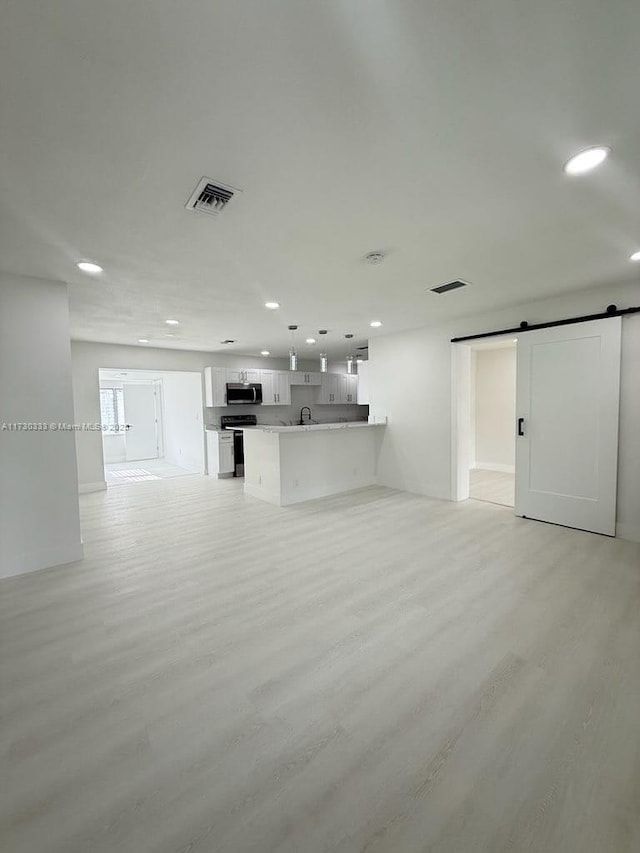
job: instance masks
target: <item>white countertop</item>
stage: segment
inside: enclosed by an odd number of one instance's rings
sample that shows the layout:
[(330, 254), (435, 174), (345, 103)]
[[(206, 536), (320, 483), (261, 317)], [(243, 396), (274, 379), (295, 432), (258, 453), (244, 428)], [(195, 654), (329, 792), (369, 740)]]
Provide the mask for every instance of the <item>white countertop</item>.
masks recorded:
[(301, 425), (292, 425), (288, 426), (280, 425), (268, 425), (260, 424), (256, 426), (242, 427), (234, 427), (244, 431), (258, 431), (276, 433), (311, 432), (312, 431), (331, 430), (361, 428), (379, 426), (384, 424), (373, 424), (366, 421), (357, 421), (355, 422), (342, 422)]

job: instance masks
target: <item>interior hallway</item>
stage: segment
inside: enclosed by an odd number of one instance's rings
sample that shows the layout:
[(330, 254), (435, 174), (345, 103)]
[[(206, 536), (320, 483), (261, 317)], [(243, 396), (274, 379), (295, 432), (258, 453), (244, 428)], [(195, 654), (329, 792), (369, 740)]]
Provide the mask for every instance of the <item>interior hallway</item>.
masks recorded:
[(521, 519), (503, 507), (471, 500), (458, 505), (376, 487), (283, 509), (244, 496), (239, 481), (184, 477), (133, 484), (81, 497), (85, 560), (4, 581), (0, 601), (4, 797), (0, 817), (5, 849), (18, 853), (213, 853), (361, 853), (523, 853), (530, 850), (569, 853), (636, 853), (640, 839), (639, 786), (640, 618), (638, 612), (640, 545)]

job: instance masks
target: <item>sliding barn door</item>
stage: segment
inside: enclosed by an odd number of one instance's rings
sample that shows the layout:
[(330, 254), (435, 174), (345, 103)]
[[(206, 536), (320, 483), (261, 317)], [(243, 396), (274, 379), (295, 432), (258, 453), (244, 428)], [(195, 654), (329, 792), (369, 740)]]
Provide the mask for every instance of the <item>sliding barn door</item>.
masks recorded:
[(517, 373), (516, 473), (515, 511), (517, 515), (603, 534), (615, 536), (621, 318), (617, 317), (523, 333), (518, 340)]

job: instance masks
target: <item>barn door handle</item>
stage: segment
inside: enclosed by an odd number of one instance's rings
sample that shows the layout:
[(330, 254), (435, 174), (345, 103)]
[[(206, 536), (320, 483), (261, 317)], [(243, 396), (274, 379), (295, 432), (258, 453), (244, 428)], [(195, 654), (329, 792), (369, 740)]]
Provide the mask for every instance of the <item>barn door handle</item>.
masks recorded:
[(520, 436), (524, 436), (524, 432), (523, 428), (524, 422), (524, 418), (521, 417), (517, 419), (517, 435)]

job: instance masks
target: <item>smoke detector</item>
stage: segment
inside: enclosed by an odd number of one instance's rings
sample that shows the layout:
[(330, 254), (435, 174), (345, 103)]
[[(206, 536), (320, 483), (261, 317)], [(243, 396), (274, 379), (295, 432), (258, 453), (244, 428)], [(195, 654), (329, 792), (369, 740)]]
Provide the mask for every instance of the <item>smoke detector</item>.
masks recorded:
[(365, 255), (363, 260), (367, 263), (373, 265), (378, 265), (382, 263), (385, 257), (385, 253), (378, 251), (374, 251)]
[(226, 345), (228, 345), (236, 343), (236, 340), (232, 339), (226, 339), (221, 341), (221, 344)]
[(234, 196), (239, 190), (211, 179), (207, 177), (203, 177), (198, 184), (186, 203), (185, 207), (191, 210), (212, 215), (218, 215), (223, 211)]

